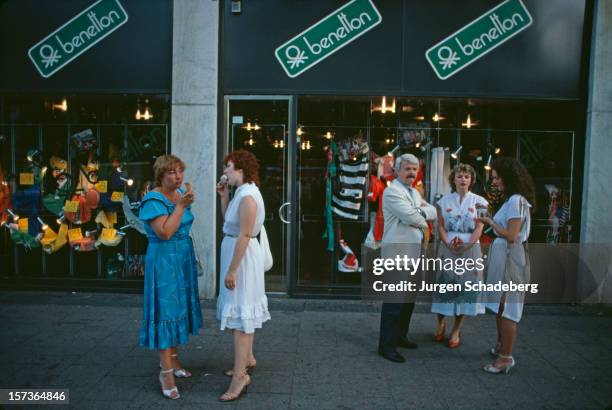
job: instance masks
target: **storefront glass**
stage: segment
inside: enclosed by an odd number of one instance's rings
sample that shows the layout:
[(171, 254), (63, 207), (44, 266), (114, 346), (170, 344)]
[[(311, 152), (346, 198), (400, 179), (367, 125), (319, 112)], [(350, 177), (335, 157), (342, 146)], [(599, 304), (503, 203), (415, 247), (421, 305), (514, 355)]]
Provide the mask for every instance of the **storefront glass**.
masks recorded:
[(137, 220), (138, 202), (152, 180), (152, 164), (156, 157), (169, 151), (168, 96), (88, 96), (51, 98), (4, 96), (2, 100), (2, 129), (0, 168), (3, 174), (3, 186), (10, 201), (1, 204), (3, 226), (0, 236), (0, 250), (2, 257), (2, 279), (14, 285), (43, 284), (50, 286), (60, 285), (67, 280), (80, 280), (80, 286), (98, 287), (109, 281), (122, 280), (111, 286), (140, 287), (143, 273), (142, 257), (146, 249), (146, 239)]
[[(575, 171), (574, 153), (577, 107), (575, 102), (546, 102), (421, 99), (371, 97), (297, 97), (295, 151), (287, 151), (288, 138), (281, 139), (280, 132), (289, 136), (288, 123), (275, 117), (271, 103), (253, 98), (247, 103), (231, 101), (229, 120), (235, 115), (242, 117), (242, 124), (229, 124), (230, 149), (241, 148), (253, 151), (260, 159), (266, 175), (273, 169), (277, 178), (267, 180), (262, 190), (269, 214), (268, 225), (280, 220), (276, 211), (290, 196), (286, 193), (294, 186), (297, 200), (287, 208), (295, 213), (294, 236), (286, 234), (273, 251), (275, 255), (282, 255), (285, 278), (297, 293), (353, 293), (360, 281), (361, 247), (375, 236), (375, 216), (380, 203), (373, 186), (391, 176), (384, 160), (392, 150), (395, 155), (411, 151), (423, 162), (422, 189), (424, 197), (433, 204), (444, 190), (439, 183), (457, 162), (472, 164), (477, 172), (476, 194), (489, 195), (489, 178), (488, 163), (499, 156), (517, 157), (526, 164), (536, 183), (538, 205), (530, 239), (535, 242), (567, 242), (575, 240), (571, 233), (576, 209), (576, 182), (580, 177)], [(251, 133), (246, 127), (258, 123), (261, 129)], [(280, 115), (284, 120), (288, 117), (284, 111)]]

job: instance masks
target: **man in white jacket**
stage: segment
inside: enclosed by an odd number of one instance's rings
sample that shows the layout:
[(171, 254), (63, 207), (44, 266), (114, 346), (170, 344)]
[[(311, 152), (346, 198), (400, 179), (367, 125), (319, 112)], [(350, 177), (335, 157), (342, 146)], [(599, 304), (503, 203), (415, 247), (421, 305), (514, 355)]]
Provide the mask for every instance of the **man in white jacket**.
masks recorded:
[[(417, 190), (412, 187), (419, 170), (419, 161), (413, 154), (404, 154), (396, 159), (395, 166), (396, 178), (384, 192), (383, 197), (384, 233), (382, 239), (381, 254), (383, 258), (395, 259), (397, 255), (410, 258), (419, 258), (421, 254), (421, 248), (425, 230), (428, 229), (427, 221), (434, 221), (437, 216), (436, 209), (425, 201)], [(380, 355), (389, 360), (396, 362), (404, 362), (405, 358), (396, 350), (397, 346), (407, 348), (418, 348), (417, 344), (407, 339), (407, 334), (414, 305), (414, 301), (409, 303), (383, 303), (381, 314), (380, 334), (378, 351)]]

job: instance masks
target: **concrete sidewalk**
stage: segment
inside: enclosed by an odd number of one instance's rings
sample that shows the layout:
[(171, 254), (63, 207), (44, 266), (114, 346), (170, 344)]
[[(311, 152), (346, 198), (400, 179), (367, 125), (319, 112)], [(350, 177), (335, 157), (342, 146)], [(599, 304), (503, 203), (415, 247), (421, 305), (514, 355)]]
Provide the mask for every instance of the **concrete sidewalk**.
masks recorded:
[(421, 346), (416, 350), (402, 350), (408, 361), (403, 364), (390, 363), (376, 355), (379, 321), (378, 304), (354, 301), (270, 300), (272, 320), (256, 335), (255, 350), (258, 364), (249, 393), (236, 402), (223, 404), (216, 401), (230, 380), (221, 373), (231, 366), (232, 346), (231, 334), (218, 331), (213, 302), (203, 303), (205, 328), (179, 351), (183, 364), (195, 373), (193, 378), (177, 382), (182, 396), (178, 401), (165, 400), (159, 391), (157, 354), (136, 346), (141, 314), (141, 295), (16, 292), (0, 292), (1, 352), (0, 388), (69, 388), (71, 406), (79, 408), (263, 408), (345, 409), (454, 408), (604, 408), (612, 406), (612, 317), (609, 312), (571, 307), (528, 307), (519, 328), (515, 354), (517, 365), (508, 375), (488, 375), (480, 368), (491, 360), (487, 352), (495, 340), (494, 318), (490, 315), (467, 319), (462, 334), (462, 345), (454, 351), (432, 341), (435, 318), (424, 304), (419, 306), (413, 317), (410, 335)]

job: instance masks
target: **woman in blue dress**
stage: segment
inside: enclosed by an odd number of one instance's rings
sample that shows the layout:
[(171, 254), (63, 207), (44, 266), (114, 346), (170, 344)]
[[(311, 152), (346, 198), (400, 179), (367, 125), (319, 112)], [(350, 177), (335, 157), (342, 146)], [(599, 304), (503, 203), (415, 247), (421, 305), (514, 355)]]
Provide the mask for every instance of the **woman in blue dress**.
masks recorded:
[(140, 218), (144, 221), (148, 244), (145, 260), (144, 306), (143, 321), (140, 332), (140, 345), (159, 350), (161, 371), (159, 377), (163, 395), (171, 399), (178, 399), (180, 395), (175, 384), (175, 377), (190, 377), (191, 373), (182, 368), (177, 356), (177, 345), (187, 343), (189, 334), (196, 335), (202, 326), (202, 319), (198, 295), (197, 264), (192, 241), (189, 234), (194, 218), (191, 212), (191, 205), (195, 199), (189, 183), (186, 190), (181, 189), (185, 164), (178, 157), (171, 155), (159, 156), (154, 165), (155, 188), (145, 195), (141, 203)]

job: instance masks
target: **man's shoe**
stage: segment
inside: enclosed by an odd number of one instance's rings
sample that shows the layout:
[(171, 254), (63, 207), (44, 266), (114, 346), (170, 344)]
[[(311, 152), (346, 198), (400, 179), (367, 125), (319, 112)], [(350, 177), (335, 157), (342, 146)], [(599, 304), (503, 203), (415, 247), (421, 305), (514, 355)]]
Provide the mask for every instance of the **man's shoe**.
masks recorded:
[(384, 358), (393, 362), (399, 363), (403, 363), (405, 362), (405, 358), (395, 350), (391, 351), (385, 351), (379, 350), (378, 353)]
[(417, 343), (414, 342), (407, 339), (403, 339), (399, 341), (398, 346), (403, 348), (412, 349), (417, 349), (418, 347)]

